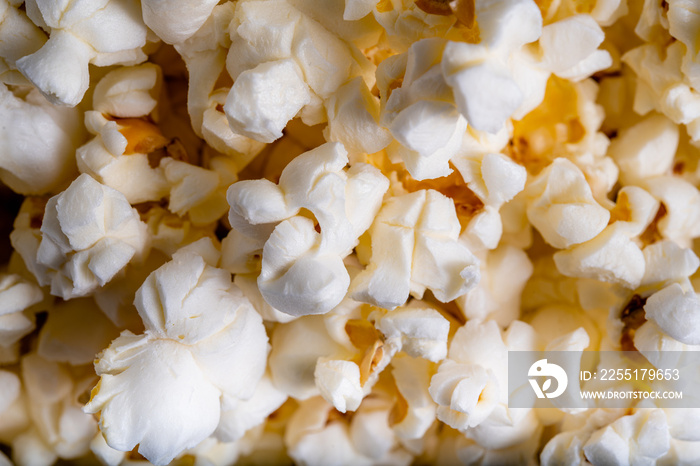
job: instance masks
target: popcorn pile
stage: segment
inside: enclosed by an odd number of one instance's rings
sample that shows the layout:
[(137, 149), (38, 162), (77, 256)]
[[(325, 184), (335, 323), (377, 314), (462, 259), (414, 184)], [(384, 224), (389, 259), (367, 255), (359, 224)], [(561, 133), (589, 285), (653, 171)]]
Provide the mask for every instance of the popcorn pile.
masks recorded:
[(0, 219), (9, 236), (0, 253), (0, 465), (41, 466), (54, 464), (159, 465), (301, 464), (306, 465), (515, 464), (697, 464), (700, 460), (700, 409), (666, 410), (647, 400), (625, 408), (546, 409), (508, 407), (507, 355), (510, 350), (635, 350), (659, 365), (663, 350), (700, 351), (699, 243), (700, 231), (700, 2), (687, 0), (0, 0)]

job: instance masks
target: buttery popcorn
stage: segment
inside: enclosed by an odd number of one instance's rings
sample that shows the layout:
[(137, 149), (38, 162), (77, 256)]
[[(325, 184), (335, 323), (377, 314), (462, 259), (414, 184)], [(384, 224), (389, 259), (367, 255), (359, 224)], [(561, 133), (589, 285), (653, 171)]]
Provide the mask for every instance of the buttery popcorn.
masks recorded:
[(654, 366), (667, 367), (700, 348), (700, 258), (700, 104), (696, 6), (692, 1), (558, 0), (174, 0), (0, 0), (0, 226), (14, 225), (9, 240), (0, 246), (0, 365), (0, 464), (99, 463), (112, 466), (273, 464), (346, 465), (473, 464), (696, 464), (700, 457), (699, 410), (660, 408), (655, 401), (634, 402), (627, 408), (515, 409), (508, 405), (507, 355), (512, 350), (634, 350)]

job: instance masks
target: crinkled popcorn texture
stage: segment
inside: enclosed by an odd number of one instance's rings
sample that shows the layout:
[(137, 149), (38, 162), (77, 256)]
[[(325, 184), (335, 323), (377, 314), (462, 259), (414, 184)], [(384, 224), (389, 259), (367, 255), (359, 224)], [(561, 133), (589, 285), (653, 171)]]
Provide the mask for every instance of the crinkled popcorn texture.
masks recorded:
[(88, 295), (107, 283), (134, 258), (143, 254), (147, 244), (146, 226), (121, 193), (96, 181), (84, 173), (76, 179), (64, 192), (48, 200), (41, 226), (41, 240), (32, 255), (23, 256), (25, 262), (35, 264), (35, 276), (42, 286), (50, 285), (52, 294), (67, 299)]
[(680, 353), (700, 349), (700, 245), (700, 78), (697, 5), (693, 1), (579, 0), (0, 0), (0, 225), (11, 239), (0, 243), (0, 464), (48, 466), (55, 463), (210, 465), (255, 464), (364, 465), (455, 464), (697, 464), (700, 460), (699, 410), (664, 409), (646, 401), (618, 409), (511, 409), (508, 405), (507, 354), (513, 350), (614, 350), (638, 351), (653, 367), (668, 367)]
[(174, 255), (173, 259), (151, 274), (136, 294), (135, 304), (147, 330), (140, 336), (126, 330), (102, 352), (94, 364), (101, 379), (84, 411), (92, 413), (100, 412), (100, 428), (108, 444), (117, 450), (128, 451), (139, 445), (139, 452), (155, 464), (167, 464), (185, 448), (191, 448), (214, 433), (223, 417), (238, 403), (253, 396), (264, 371), (267, 352), (267, 338), (261, 319), (224, 270), (209, 265), (201, 255), (183, 250)]
[[(339, 143), (328, 143), (297, 157), (284, 169), (277, 185), (267, 180), (242, 181), (234, 184), (228, 190), (228, 200), (230, 205), (229, 220), (235, 231), (258, 242), (257, 250), (263, 252), (258, 285), (263, 298), (274, 308), (292, 315), (324, 314), (341, 302), (351, 281), (342, 259), (350, 253), (361, 235), (368, 229), (375, 214), (380, 208), (382, 197), (389, 183), (379, 170), (367, 164), (356, 164), (347, 170), (343, 170), (348, 161), (346, 149)], [(302, 216), (302, 209), (310, 212), (311, 216)]]

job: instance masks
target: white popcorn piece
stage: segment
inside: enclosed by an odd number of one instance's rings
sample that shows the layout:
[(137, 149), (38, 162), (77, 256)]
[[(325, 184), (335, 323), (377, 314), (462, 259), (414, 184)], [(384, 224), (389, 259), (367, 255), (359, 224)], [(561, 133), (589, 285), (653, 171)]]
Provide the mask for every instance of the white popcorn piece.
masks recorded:
[(620, 181), (625, 184), (638, 184), (646, 178), (668, 174), (672, 168), (674, 156), (678, 147), (679, 133), (677, 125), (663, 115), (649, 115), (642, 121), (624, 131), (612, 142), (608, 153), (613, 158), (620, 168)]
[(653, 294), (648, 298), (644, 307), (646, 318), (654, 322), (669, 336), (687, 345), (700, 345), (700, 300), (694, 290), (684, 291), (680, 285), (676, 283), (668, 286)]
[(523, 90), (519, 87), (509, 66), (510, 55), (517, 54), (524, 45), (538, 39), (542, 32), (542, 18), (536, 3), (526, 0), (513, 0), (504, 2), (477, 2), (475, 14), (478, 20), (481, 41), (477, 44), (450, 42), (446, 45), (442, 63), (442, 68), (445, 79), (453, 90), (457, 107), (469, 124), (478, 130), (494, 133), (499, 131), (524, 100)]
[(139, 219), (138, 213), (129, 204), (121, 193), (96, 181), (84, 173), (74, 181), (67, 190), (49, 200), (41, 227), (42, 238), (36, 253), (36, 262), (47, 269), (36, 276), (41, 285), (51, 285), (52, 294), (68, 299), (88, 295), (108, 282), (127, 265), (132, 258), (140, 256), (146, 247), (146, 226)]
[(624, 414), (618, 409), (595, 409), (572, 415), (566, 416), (562, 422), (562, 431), (547, 442), (540, 456), (540, 463), (545, 466), (552, 466), (564, 462), (568, 464), (585, 464), (585, 459), (583, 447), (594, 432), (609, 425)]
[(194, 225), (198, 226), (211, 223), (223, 216), (228, 208), (225, 195), (226, 183), (220, 171), (212, 170), (197, 166), (168, 157), (161, 160), (160, 166), (163, 170), (164, 177), (170, 186), (168, 209), (172, 212), (180, 216), (187, 214)]
[(287, 395), (275, 387), (269, 374), (266, 373), (256, 386), (254, 394), (250, 399), (238, 402), (230, 409), (223, 410), (219, 424), (213, 435), (219, 440), (225, 442), (232, 442), (241, 439), (247, 431), (262, 424), (270, 414), (280, 407), (287, 399)]
[(635, 331), (633, 342), (636, 349), (653, 365), (660, 368), (665, 367), (671, 367), (679, 362), (679, 354), (684, 351), (698, 351), (700, 346), (696, 345), (686, 345), (670, 336), (652, 320), (649, 320)]
[(333, 419), (331, 406), (318, 396), (304, 401), (290, 419), (285, 435), (285, 444), (292, 459), (300, 464), (317, 465), (364, 465), (383, 464), (401, 466), (407, 466), (412, 461), (412, 455), (402, 449), (394, 447), (395, 440), (388, 425), (388, 408), (380, 403), (375, 407), (368, 407), (357, 413), (349, 423), (341, 419)]
[(17, 9), (21, 5), (8, 0), (4, 0), (0, 5), (0, 50), (0, 81), (9, 84), (28, 84), (21, 74), (17, 72), (15, 63), (17, 59), (35, 52), (43, 46), (46, 41), (46, 37), (42, 30), (29, 19), (24, 11)]
[(669, 450), (670, 446), (669, 428), (663, 410), (657, 410), (640, 409), (634, 414), (621, 417), (609, 425), (593, 433), (583, 448), (586, 458), (594, 464), (601, 463), (613, 465), (638, 464), (652, 464)]
[(528, 198), (527, 217), (549, 244), (560, 249), (592, 239), (606, 227), (611, 214), (596, 202), (582, 171), (571, 162), (562, 158), (557, 158), (531, 182), (525, 191)]
[(319, 357), (347, 358), (351, 359), (352, 351), (334, 340), (329, 333), (322, 317), (318, 316), (307, 316), (288, 323), (279, 325), (275, 330), (271, 339), (271, 350), (269, 360), (269, 365), (273, 382), (278, 389), (299, 400), (305, 400), (321, 394), (315, 382), (315, 370)]
[(392, 427), (396, 435), (403, 441), (423, 438), (435, 419), (437, 410), (437, 406), (431, 397), (429, 392), (430, 380), (433, 370), (428, 360), (400, 356), (393, 358), (391, 372), (397, 387), (398, 395), (406, 404), (405, 410), (397, 409), (392, 420)]
[[(147, 59), (141, 49), (146, 43), (147, 29), (141, 19), (138, 3), (132, 0), (104, 0), (88, 3), (47, 2), (42, 0), (26, 1), (29, 16), (34, 22), (50, 29), (50, 39), (36, 52), (17, 60), (17, 68), (53, 103), (74, 106), (80, 103), (89, 85), (89, 63), (104, 66), (115, 64), (134, 64)], [(102, 34), (106, 30), (111, 30), (111, 34)]]
[(327, 100), (326, 107), (328, 123), (326, 140), (334, 142), (340, 142), (351, 153), (374, 153), (386, 147), (391, 141), (391, 136), (387, 130), (379, 125), (379, 102), (370, 92), (362, 78), (358, 76), (342, 86)]
[[(28, 407), (33, 426), (13, 441), (14, 453), (19, 458), (30, 458), (37, 454), (53, 457), (50, 461), (42, 464), (52, 464), (58, 457), (68, 460), (79, 458), (88, 452), (90, 442), (97, 430), (97, 423), (92, 417), (81, 412), (78, 397), (84, 393), (94, 381), (94, 375), (89, 374), (78, 377), (73, 377), (66, 368), (56, 363), (50, 362), (35, 354), (29, 354), (22, 359), (22, 377), (28, 400)], [(32, 464), (31, 460), (25, 464)]]
[[(274, 308), (292, 315), (318, 314), (327, 312), (338, 304), (344, 297), (350, 281), (349, 276), (342, 261), (357, 243), (359, 237), (370, 225), (381, 204), (381, 199), (388, 186), (388, 180), (375, 168), (367, 164), (356, 164), (346, 171), (342, 168), (348, 163), (347, 153), (341, 144), (328, 143), (295, 158), (283, 171), (278, 186), (264, 179), (234, 183), (227, 194), (230, 207), (229, 220), (234, 229), (247, 236), (266, 239), (262, 253), (262, 261), (258, 284), (262, 296)], [(314, 221), (299, 214), (302, 208), (310, 211), (318, 222), (320, 233), (316, 231)]]
[(246, 70), (237, 77), (224, 105), (224, 109), (231, 129), (235, 132), (262, 142), (272, 142), (281, 137), (282, 132), (288, 121), (298, 114), (303, 107), (311, 102), (310, 90), (304, 79), (303, 72), (293, 59), (288, 58), (273, 62), (263, 63), (250, 70)]
[(526, 169), (501, 153), (490, 153), (469, 155), (465, 157), (458, 157), (452, 161), (469, 187), (485, 205), (498, 209), (505, 203), (512, 199), (524, 189), (527, 177)]
[(382, 100), (380, 123), (390, 131), (396, 142), (387, 149), (390, 156), (400, 158), (413, 178), (417, 180), (430, 179), (448, 175), (451, 171), (448, 162), (458, 151), (467, 126), (466, 120), (457, 110), (452, 100), (452, 92), (441, 73), (440, 60), (446, 41), (439, 39), (427, 39), (414, 43), (405, 54), (394, 56), (381, 63), (377, 71), (378, 80), (377, 84)]
[[(480, 322), (470, 319), (464, 326), (460, 327), (451, 342), (447, 359), (442, 362), (437, 372), (431, 379), (429, 392), (434, 401), (438, 404), (437, 419), (462, 432), (477, 426), (484, 422), (493, 414), (507, 418), (513, 415), (501, 412), (506, 406), (508, 396), (507, 377), (507, 349), (533, 350), (534, 332), (530, 326), (518, 321), (513, 322), (507, 332), (502, 334), (495, 321)], [(498, 420), (496, 424), (504, 424)]]
[(182, 42), (192, 36), (208, 19), (218, 2), (214, 0), (206, 0), (201, 2), (193, 1), (182, 1), (170, 2), (162, 0), (145, 0), (140, 3), (144, 22), (164, 42), (171, 44)]
[(157, 106), (159, 94), (162, 84), (162, 73), (160, 68), (154, 64), (147, 63), (136, 66), (119, 68), (106, 74), (95, 86), (93, 97), (93, 110), (119, 118), (137, 118), (151, 114)]
[(50, 311), (46, 322), (40, 332), (37, 353), (47, 361), (64, 362), (74, 365), (90, 364), (95, 358), (96, 354), (109, 345), (110, 342), (118, 336), (119, 332), (109, 319), (102, 313), (93, 300), (84, 298), (56, 304)]
[(409, 306), (401, 307), (383, 314), (379, 312), (370, 315), (370, 319), (376, 318), (375, 326), (384, 336), (384, 344), (389, 348), (393, 347), (398, 351), (402, 351), (415, 358), (424, 358), (433, 362), (438, 362), (447, 356), (447, 342), (449, 330), (449, 321), (434, 309), (413, 303)]
[(620, 222), (616, 222), (606, 228), (594, 238), (590, 240), (554, 254), (554, 260), (559, 271), (566, 276), (595, 279), (611, 283), (616, 283), (628, 288), (633, 289), (640, 285), (644, 276), (646, 263), (643, 253), (639, 246), (630, 239)]
[(679, 247), (676, 243), (670, 240), (661, 240), (649, 245), (643, 249), (643, 252), (646, 264), (642, 285), (649, 285), (667, 281), (680, 281), (694, 274), (700, 265), (700, 260), (697, 256), (691, 249)]
[(633, 49), (623, 55), (622, 60), (633, 69), (638, 79), (634, 101), (634, 109), (637, 113), (645, 114), (652, 110), (656, 110), (665, 115), (676, 124), (685, 124), (692, 140), (697, 142), (700, 137), (698, 130), (698, 123), (700, 116), (700, 96), (693, 86), (693, 82), (684, 73), (684, 56), (687, 52), (686, 46), (680, 41), (672, 41), (668, 46), (652, 43), (648, 43)]
[[(299, 317), (293, 316), (278, 310), (267, 303), (260, 292), (257, 283), (257, 273), (236, 273), (234, 277), (234, 282), (241, 290), (246, 297), (265, 321), (269, 321), (282, 323), (291, 322)], [(226, 247), (222, 245), (222, 258), (226, 258)], [(225, 262), (222, 262), (221, 267), (230, 271), (226, 266)]]
[(360, 405), (364, 394), (361, 381), (360, 367), (352, 361), (336, 360), (325, 358), (319, 358), (316, 364), (314, 375), (316, 381), (316, 385), (319, 389), (322, 396), (333, 405), (336, 409), (342, 413), (348, 411), (355, 411)]
[(53, 105), (45, 100), (37, 90), (33, 89), (23, 95), (12, 91), (0, 83), (0, 138), (1, 143), (0, 170), (0, 180), (16, 192), (23, 194), (40, 194), (52, 192), (63, 187), (75, 174), (74, 151), (83, 139), (84, 131), (80, 125), (80, 112), (76, 109), (68, 109)]
[(265, 144), (236, 133), (232, 131), (223, 108), (230, 88), (218, 82), (226, 63), (226, 55), (230, 46), (230, 39), (227, 31), (234, 14), (235, 4), (225, 3), (214, 7), (209, 17), (197, 32), (188, 39), (174, 46), (186, 63), (189, 79), (187, 106), (193, 132), (204, 139), (210, 146), (234, 159), (239, 168), (243, 168), (248, 162), (264, 148)]
[(282, 136), (281, 132), (289, 120), (299, 114), (307, 124), (311, 125), (325, 121), (325, 113), (322, 109), (322, 100), (327, 98), (354, 75), (361, 74), (362, 68), (356, 60), (361, 54), (351, 54), (351, 47), (310, 17), (285, 1), (269, 0), (260, 2), (242, 2), (237, 6), (234, 20), (229, 28), (232, 43), (228, 54), (226, 67), (234, 82), (224, 107), (230, 125), (233, 131), (263, 142), (271, 142)]
[[(90, 175), (100, 182), (122, 193), (130, 203), (134, 204), (151, 201), (157, 201), (169, 194), (169, 186), (162, 169), (151, 167), (147, 153), (152, 149), (161, 148), (169, 142), (153, 124), (140, 119), (125, 119), (114, 121), (108, 119), (99, 111), (87, 111), (86, 116), (86, 124), (95, 137), (76, 151), (76, 158), (79, 170)], [(113, 110), (122, 113), (126, 108)], [(131, 111), (139, 111), (143, 109), (132, 108)]]
[(431, 379), (430, 394), (439, 406), (437, 414), (438, 419), (456, 429), (464, 429), (477, 426), (491, 414), (499, 401), (500, 395), (500, 389), (498, 379), (490, 370), (478, 365), (461, 364), (449, 360), (441, 364), (436, 375)]
[[(456, 300), (457, 305), (468, 319), (487, 320), (495, 320), (500, 326), (507, 326), (520, 315), (520, 298), (526, 283), (533, 273), (533, 266), (526, 254), (521, 249), (508, 245), (503, 245), (489, 252), (485, 259), (481, 261), (481, 279), (475, 287), (464, 295)], [(504, 283), (498, 278), (508, 274), (509, 280)]]
[[(136, 336), (127, 330), (105, 350), (94, 365), (101, 380), (84, 410), (93, 413), (100, 411), (100, 428), (110, 447), (128, 452), (140, 443), (139, 452), (155, 464), (167, 464), (183, 450), (194, 446), (214, 432), (220, 421), (221, 413), (237, 401), (251, 398), (264, 372), (267, 349), (267, 337), (260, 318), (239, 290), (232, 284), (229, 273), (206, 264), (204, 258), (191, 250), (183, 250), (173, 256), (173, 260), (152, 273), (137, 293), (135, 303), (146, 328), (146, 334)], [(124, 413), (133, 414), (124, 422)], [(148, 412), (146, 419), (138, 414)]]
[(15, 274), (0, 274), (0, 347), (8, 348), (34, 329), (34, 320), (22, 312), (43, 300), (44, 296), (40, 288), (35, 284)]
[(419, 298), (429, 288), (441, 302), (448, 302), (465, 293), (477, 283), (479, 278), (478, 261), (467, 248), (457, 241), (460, 229), (453, 202), (445, 196), (433, 190), (421, 190), (406, 195), (390, 198), (378, 213), (370, 230), (372, 241), (372, 258), (369, 266), (354, 279), (350, 291), (352, 299), (373, 304), (386, 309), (392, 309), (405, 303), (410, 293)]
[(598, 51), (598, 46), (603, 42), (605, 35), (601, 28), (592, 16), (585, 14), (578, 14), (544, 26), (538, 42), (545, 57), (540, 65), (550, 70), (556, 75), (576, 81), (586, 78), (595, 72), (608, 67), (612, 64), (612, 59), (608, 51)]

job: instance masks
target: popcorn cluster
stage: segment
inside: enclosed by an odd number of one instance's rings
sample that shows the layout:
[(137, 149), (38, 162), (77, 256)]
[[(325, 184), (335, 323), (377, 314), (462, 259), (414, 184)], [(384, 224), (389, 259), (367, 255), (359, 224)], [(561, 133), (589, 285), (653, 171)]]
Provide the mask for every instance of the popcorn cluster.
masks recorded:
[(48, 466), (60, 461), (111, 466), (273, 464), (330, 465), (491, 464), (696, 464), (700, 459), (700, 410), (670, 410), (648, 400), (613, 410), (603, 402), (587, 409), (510, 408), (508, 404), (508, 350), (623, 350), (638, 352), (658, 367), (667, 351), (700, 350), (699, 243), (700, 231), (700, 3), (694, 0), (0, 0), (0, 224), (10, 237), (0, 245), (0, 465)]

